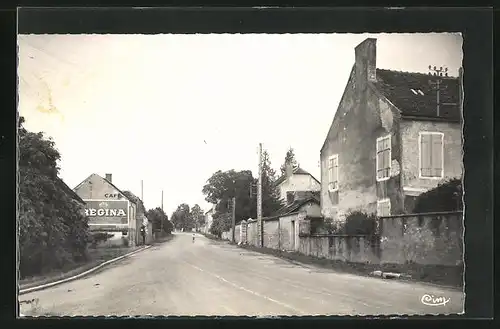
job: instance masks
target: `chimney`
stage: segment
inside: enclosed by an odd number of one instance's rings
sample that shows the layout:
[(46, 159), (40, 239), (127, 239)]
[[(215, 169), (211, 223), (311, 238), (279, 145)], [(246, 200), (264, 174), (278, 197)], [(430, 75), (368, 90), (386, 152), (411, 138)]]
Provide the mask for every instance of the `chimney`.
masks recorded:
[(112, 175), (111, 173), (107, 173), (106, 175), (105, 173), (105, 178), (108, 182), (112, 183)]
[(286, 166), (286, 177), (288, 178), (292, 176), (293, 174), (293, 166), (289, 163), (287, 163)]
[(355, 60), (356, 80), (363, 85), (365, 81), (376, 82), (376, 43), (377, 39), (373, 38), (368, 38), (355, 47)]

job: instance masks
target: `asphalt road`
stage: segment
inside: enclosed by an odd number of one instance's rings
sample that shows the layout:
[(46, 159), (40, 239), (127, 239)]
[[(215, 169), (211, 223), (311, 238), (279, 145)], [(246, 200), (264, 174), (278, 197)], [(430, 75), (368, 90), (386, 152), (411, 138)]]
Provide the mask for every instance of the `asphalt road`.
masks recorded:
[[(44, 290), (19, 296), (20, 301), (35, 299), (37, 304), (20, 304), (22, 314), (29, 316), (94, 316), (111, 315), (115, 316), (160, 315), (166, 316), (189, 315), (230, 315), (245, 316), (288, 315), (371, 315), (454, 314), (462, 312), (464, 295), (459, 291), (435, 286), (345, 274), (310, 266), (293, 264), (285, 260), (249, 251), (227, 244), (210, 240), (198, 235), (194, 244), (190, 234), (179, 233), (170, 242), (150, 248), (109, 266), (93, 275)], [(421, 300), (425, 294), (450, 299), (446, 305), (424, 305)]]

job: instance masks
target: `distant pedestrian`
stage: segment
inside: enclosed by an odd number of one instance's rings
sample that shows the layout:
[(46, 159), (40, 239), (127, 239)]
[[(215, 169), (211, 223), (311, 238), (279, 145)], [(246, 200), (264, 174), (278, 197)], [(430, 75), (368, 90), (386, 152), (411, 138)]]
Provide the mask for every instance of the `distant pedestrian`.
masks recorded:
[(141, 227), (141, 232), (143, 243), (143, 245), (147, 244), (144, 242), (146, 242), (145, 240), (146, 236), (145, 227), (143, 224)]
[(193, 232), (192, 239), (193, 244), (195, 241), (195, 235)]

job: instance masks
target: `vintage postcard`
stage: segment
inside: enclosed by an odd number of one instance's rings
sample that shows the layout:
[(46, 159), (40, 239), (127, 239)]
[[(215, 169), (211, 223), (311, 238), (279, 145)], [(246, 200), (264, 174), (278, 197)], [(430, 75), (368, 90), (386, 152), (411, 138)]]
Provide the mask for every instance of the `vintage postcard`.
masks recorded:
[(298, 34), (66, 34), (22, 34), (18, 36), (19, 152), (19, 304), (21, 316), (255, 316), (460, 314), (464, 312), (463, 137), (462, 37), (460, 33), (368, 33), (360, 34), (338, 33)]

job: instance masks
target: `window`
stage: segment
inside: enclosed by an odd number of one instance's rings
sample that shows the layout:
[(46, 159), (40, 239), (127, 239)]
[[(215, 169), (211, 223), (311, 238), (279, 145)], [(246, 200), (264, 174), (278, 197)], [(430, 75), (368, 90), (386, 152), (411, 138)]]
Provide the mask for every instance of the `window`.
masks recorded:
[(376, 142), (376, 177), (377, 181), (381, 181), (386, 180), (390, 177), (391, 163), (391, 135), (386, 135), (388, 136), (378, 138)]
[(390, 216), (391, 214), (391, 204), (390, 199), (383, 199), (377, 201), (377, 216), (381, 217), (384, 216)]
[(330, 192), (337, 191), (338, 189), (338, 154), (337, 154), (330, 156), (328, 160), (328, 188)]
[(418, 89), (412, 89), (414, 88), (410, 89), (414, 95), (421, 95), (423, 96), (424, 94), (422, 90)]
[(419, 174), (420, 178), (439, 179), (443, 178), (444, 174), (443, 170), (444, 164), (444, 134), (439, 132), (420, 132), (419, 137)]

